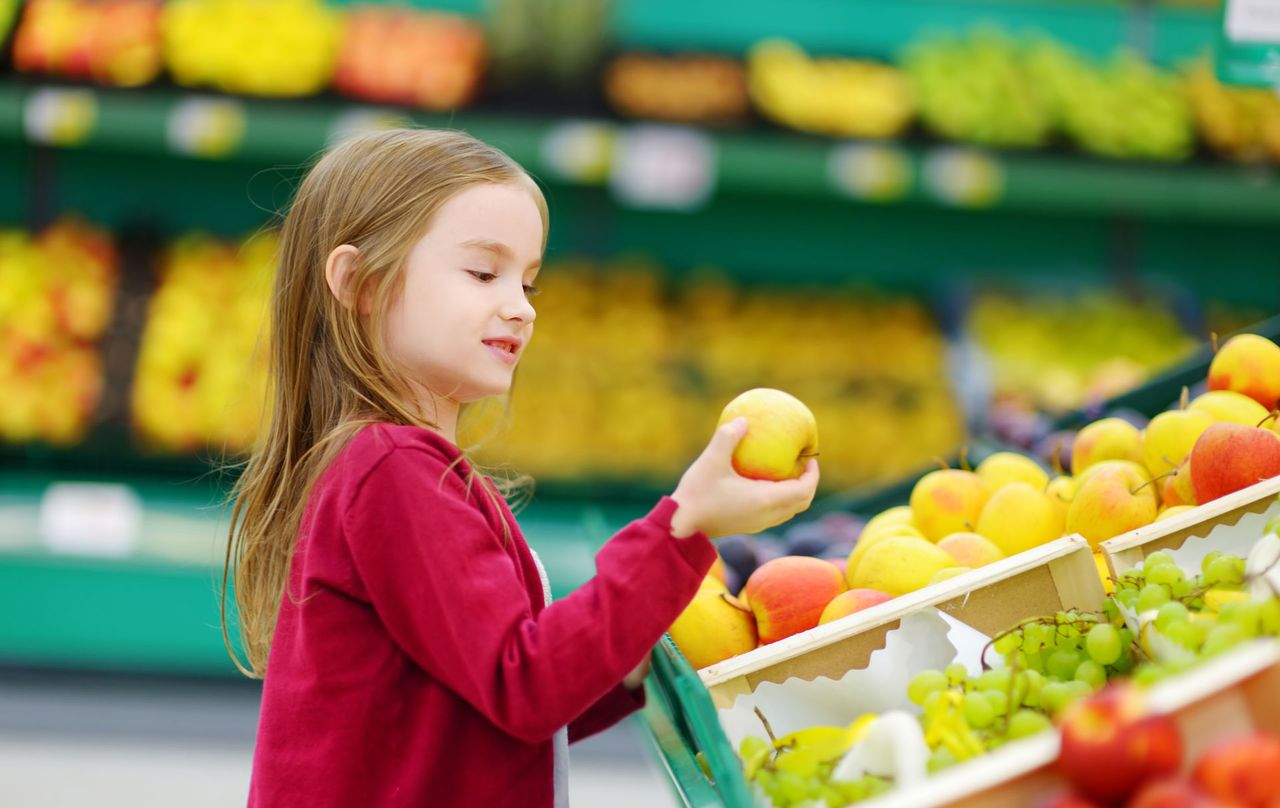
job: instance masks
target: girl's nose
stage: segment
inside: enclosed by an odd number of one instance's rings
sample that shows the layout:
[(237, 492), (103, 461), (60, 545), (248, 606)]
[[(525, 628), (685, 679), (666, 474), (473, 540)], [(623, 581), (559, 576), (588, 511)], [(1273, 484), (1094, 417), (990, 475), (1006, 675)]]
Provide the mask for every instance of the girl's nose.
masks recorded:
[(536, 317), (536, 311), (527, 296), (522, 285), (516, 286), (516, 290), (513, 294), (509, 294), (500, 312), (503, 319), (517, 321), (525, 323), (532, 323)]

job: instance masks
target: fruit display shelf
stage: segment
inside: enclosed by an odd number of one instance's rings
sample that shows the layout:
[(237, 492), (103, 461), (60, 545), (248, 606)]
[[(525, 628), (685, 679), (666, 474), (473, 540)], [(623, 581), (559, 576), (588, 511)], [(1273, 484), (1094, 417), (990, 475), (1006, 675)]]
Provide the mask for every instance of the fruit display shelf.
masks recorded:
[(841, 676), (847, 670), (866, 668), (873, 652), (885, 646), (887, 636), (910, 615), (935, 608), (980, 631), (993, 633), (1007, 629), (1024, 618), (1065, 609), (1098, 609), (1105, 598), (1088, 543), (1079, 536), (1066, 537), (787, 638), (695, 672), (669, 637), (654, 651), (654, 689), (662, 695), (648, 711), (659, 750), (674, 768), (683, 752), (674, 746), (668, 726), (674, 726), (690, 749), (704, 756), (720, 805), (751, 806), (740, 763), (717, 716), (717, 711), (731, 706), (739, 697), (752, 695), (761, 684)]
[[(0, 472), (0, 610), (23, 618), (0, 621), (0, 665), (213, 676), (236, 676), (222, 642), (218, 598), (227, 520), (222, 489), (210, 479), (81, 474)], [(520, 516), (527, 539), (547, 564), (554, 597), (562, 597), (594, 574), (594, 553), (606, 536), (643, 512), (644, 507), (596, 506), (586, 502), (534, 502)]]
[[(643, 209), (696, 210), (718, 191), (885, 204), (915, 204), (954, 209), (1004, 209), (1034, 213), (1113, 214), (1226, 223), (1270, 223), (1280, 220), (1280, 178), (1267, 168), (1212, 164), (1167, 165), (1104, 160), (1064, 154), (999, 152), (942, 144), (846, 142), (772, 132), (727, 132), (592, 120), (572, 120), (473, 113), (450, 117), (326, 100), (284, 103), (153, 90), (129, 91), (7, 82), (0, 83), (0, 138), (12, 144), (133, 153), (270, 165), (303, 163), (336, 138), (364, 129), (404, 123), (461, 128), (504, 149), (540, 177), (567, 185), (607, 185), (620, 204)], [(659, 188), (642, 178), (656, 169), (659, 156), (680, 169)]]
[[(1280, 679), (1280, 645), (1272, 641), (1257, 641), (1231, 651), (1192, 670), (1158, 683), (1148, 695), (1151, 707), (1172, 718), (1186, 748), (1185, 758), (1192, 761), (1219, 742), (1253, 731), (1279, 731), (1276, 694)], [(1061, 744), (1058, 732), (1040, 734), (1002, 747), (966, 764), (943, 771), (906, 792), (893, 792), (859, 805), (904, 808), (998, 808), (1030, 805), (1063, 790), (1066, 783), (1056, 764)], [(739, 787), (719, 782), (711, 784), (697, 764), (697, 740), (703, 733), (720, 731), (715, 713), (704, 692), (700, 700), (680, 700), (698, 686), (696, 676), (671, 643), (664, 642), (654, 653), (654, 674), (648, 683), (650, 697), (642, 715), (650, 739), (682, 805), (747, 807), (757, 804), (738, 779)], [(727, 748), (728, 765), (741, 765)]]

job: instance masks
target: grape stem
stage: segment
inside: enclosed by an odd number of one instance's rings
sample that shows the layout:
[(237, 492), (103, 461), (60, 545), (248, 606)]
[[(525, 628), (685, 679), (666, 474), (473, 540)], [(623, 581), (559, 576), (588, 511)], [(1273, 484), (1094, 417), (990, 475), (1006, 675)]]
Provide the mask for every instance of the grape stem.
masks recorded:
[(753, 710), (761, 722), (771, 742), (775, 748), (775, 757), (776, 755), (777, 739), (773, 731), (769, 722), (759, 707), (757, 705)]

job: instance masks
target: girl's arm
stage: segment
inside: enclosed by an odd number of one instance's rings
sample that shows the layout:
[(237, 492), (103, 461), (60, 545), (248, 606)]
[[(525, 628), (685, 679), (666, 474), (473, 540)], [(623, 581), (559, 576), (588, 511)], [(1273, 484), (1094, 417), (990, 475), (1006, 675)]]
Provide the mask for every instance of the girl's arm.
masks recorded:
[(357, 577), (387, 630), (411, 658), (506, 732), (531, 742), (546, 740), (608, 694), (642, 660), (691, 599), (716, 556), (713, 547), (700, 531), (678, 540), (672, 536), (671, 521), (678, 507), (675, 499), (665, 498), (644, 518), (630, 524), (605, 544), (596, 556), (597, 575), (567, 597), (556, 601), (533, 618), (516, 566), (479, 510), (469, 500), (463, 482), (448, 469), (448, 459), (433, 446), (425, 444), (392, 449), (361, 481), (343, 523)]

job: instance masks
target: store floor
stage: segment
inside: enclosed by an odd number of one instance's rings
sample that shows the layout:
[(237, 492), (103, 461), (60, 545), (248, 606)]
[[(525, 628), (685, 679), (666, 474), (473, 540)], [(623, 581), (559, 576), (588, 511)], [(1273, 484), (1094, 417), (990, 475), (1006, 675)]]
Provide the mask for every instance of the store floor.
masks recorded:
[[(220, 808), (245, 805), (258, 703), (258, 689), (244, 682), (178, 680), (0, 670), (0, 806), (7, 808)], [(648, 808), (672, 804), (671, 793), (643, 744), (639, 729), (629, 721), (573, 747), (570, 788), (574, 808)]]

